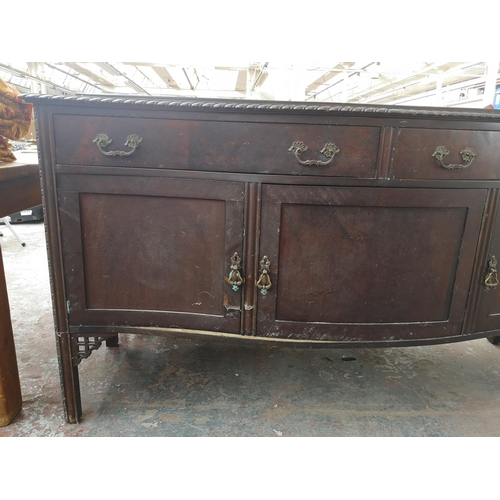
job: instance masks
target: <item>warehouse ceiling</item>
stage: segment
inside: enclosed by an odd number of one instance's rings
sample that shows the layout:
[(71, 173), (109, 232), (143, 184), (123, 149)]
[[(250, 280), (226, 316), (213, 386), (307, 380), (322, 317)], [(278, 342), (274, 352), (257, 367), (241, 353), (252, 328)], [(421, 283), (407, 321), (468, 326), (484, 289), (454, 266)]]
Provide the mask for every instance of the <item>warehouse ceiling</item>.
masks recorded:
[(22, 92), (30, 92), (67, 95), (97, 93), (178, 96), (205, 98), (233, 98), (238, 99), (386, 104), (437, 106), (482, 107), (491, 103), (491, 97), (485, 94), (485, 89), (496, 89), (500, 84), (499, 63), (475, 62), (421, 62), (395, 63), (366, 61), (300, 64), (288, 64), (268, 62), (241, 62), (237, 64), (233, 63), (217, 65), (198, 64), (174, 64), (159, 62), (46, 62), (0, 63), (0, 77), (14, 85)]

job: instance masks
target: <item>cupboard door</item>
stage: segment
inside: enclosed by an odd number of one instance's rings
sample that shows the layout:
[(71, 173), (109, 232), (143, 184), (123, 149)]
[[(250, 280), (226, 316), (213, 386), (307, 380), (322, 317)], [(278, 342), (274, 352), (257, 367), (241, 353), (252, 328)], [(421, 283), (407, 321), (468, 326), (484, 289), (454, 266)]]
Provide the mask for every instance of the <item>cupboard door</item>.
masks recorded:
[(492, 234), (487, 253), (486, 260), (480, 264), (482, 271), (479, 275), (480, 276), (479, 291), (479, 302), (473, 331), (478, 332), (500, 330), (500, 286), (498, 286), (499, 277), (498, 273), (500, 269), (498, 262), (500, 261), (500, 204), (492, 214), (494, 218)]
[(259, 294), (257, 335), (302, 340), (359, 341), (399, 341), (460, 336), (476, 247), (487, 190), (359, 188), (316, 187), (265, 185), (262, 191), (262, 220), (259, 258), (269, 257), (271, 286), (266, 294)]
[(230, 272), (231, 258), (236, 251), (242, 258), (244, 185), (240, 183), (126, 176), (88, 175), (59, 175), (59, 203), (66, 291), (68, 300), (70, 325), (106, 325), (145, 326), (210, 330), (234, 333), (240, 332), (241, 287), (235, 290), (226, 280)]

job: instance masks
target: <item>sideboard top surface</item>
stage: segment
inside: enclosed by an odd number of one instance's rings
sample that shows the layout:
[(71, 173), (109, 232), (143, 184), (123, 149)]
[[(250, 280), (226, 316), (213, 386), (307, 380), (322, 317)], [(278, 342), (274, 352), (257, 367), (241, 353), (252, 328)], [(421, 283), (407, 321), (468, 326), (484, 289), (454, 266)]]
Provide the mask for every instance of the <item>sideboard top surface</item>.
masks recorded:
[(428, 118), (484, 120), (500, 122), (500, 110), (463, 108), (454, 108), (389, 105), (373, 105), (349, 103), (320, 103), (285, 101), (261, 101), (236, 99), (185, 98), (166, 96), (147, 96), (127, 95), (93, 94), (66, 96), (37, 94), (26, 94), (21, 96), (25, 101), (37, 104), (64, 105), (84, 105), (117, 106), (182, 108), (188, 110), (211, 110), (235, 112), (276, 112), (345, 115), (390, 115)]

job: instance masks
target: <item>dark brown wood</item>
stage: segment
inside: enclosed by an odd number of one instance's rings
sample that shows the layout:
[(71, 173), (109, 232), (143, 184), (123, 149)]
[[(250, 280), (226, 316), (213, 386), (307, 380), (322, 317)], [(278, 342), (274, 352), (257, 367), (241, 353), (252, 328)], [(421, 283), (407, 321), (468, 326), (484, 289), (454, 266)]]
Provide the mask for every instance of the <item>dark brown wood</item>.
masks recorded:
[(245, 197), (246, 201), (245, 210), (245, 271), (245, 283), (243, 289), (243, 296), (242, 325), (241, 332), (246, 335), (256, 335), (256, 316), (257, 290), (255, 284), (256, 280), (256, 276), (255, 272), (258, 267), (258, 263), (260, 222), (261, 184), (251, 183), (247, 183), (246, 188)]
[(377, 172), (377, 178), (388, 179), (391, 177), (390, 172), (393, 146), (394, 142), (395, 132), (395, 127), (383, 127), (380, 139), (380, 145), (379, 149), (380, 151)]
[(37, 164), (30, 165), (14, 162), (12, 164), (0, 166), (0, 218), (28, 208), (42, 204), (40, 185), (39, 168)]
[(479, 273), (478, 274), (477, 283), (479, 294), (479, 303), (477, 307), (476, 319), (473, 330), (475, 332), (495, 330), (500, 330), (500, 290), (498, 286), (493, 289), (487, 290), (484, 283), (488, 268), (488, 262), (493, 255), (500, 260), (500, 205), (498, 204), (499, 194), (496, 190), (494, 198), (495, 203), (493, 206), (494, 210), (489, 213), (489, 218), (492, 229), (491, 237), (487, 248), (487, 252), (482, 254), (481, 258), (478, 262)]
[[(400, 128), (395, 166), (395, 178), (418, 179), (440, 179), (444, 180), (461, 179), (500, 179), (500, 156), (498, 152), (498, 145), (500, 141), (500, 132), (494, 131), (415, 129), (404, 129)], [(471, 147), (477, 156), (469, 167), (462, 169), (448, 170), (441, 165), (432, 155), (438, 146), (444, 146), (449, 150), (449, 154), (443, 161), (444, 165), (464, 163), (459, 153), (467, 147)]]
[[(226, 339), (238, 343), (244, 343), (249, 346), (261, 343), (270, 346), (275, 346), (301, 348), (365, 348), (380, 347), (423, 346), (454, 343), (485, 338), (484, 332), (462, 335), (453, 335), (449, 337), (429, 338), (414, 338), (405, 340), (403, 345), (401, 340), (359, 341), (347, 339), (343, 341), (309, 341), (271, 337), (261, 337), (255, 336), (223, 333), (212, 331), (182, 330), (148, 327), (123, 327), (117, 328), (109, 325), (101, 326), (99, 330), (108, 334), (119, 330), (123, 333), (131, 334), (152, 335), (165, 337), (186, 338), (197, 340), (204, 339)], [(76, 326), (70, 328), (71, 333), (87, 334), (94, 331), (96, 327)], [(490, 334), (500, 335), (500, 330), (495, 332), (490, 332)]]
[[(118, 332), (209, 336), (307, 346), (385, 346), (434, 344), (500, 335), (500, 324), (480, 332), (491, 312), (480, 284), (488, 251), (500, 232), (490, 219), (498, 209), (500, 112), (487, 110), (464, 110), (299, 103), (273, 103), (162, 98), (92, 97), (65, 98), (31, 96), (37, 111), (46, 204), (49, 248), (63, 392), (68, 421), (78, 421), (80, 408), (77, 364)], [(319, 152), (328, 141), (336, 144), (340, 151), (327, 166), (303, 166), (289, 150), (294, 141), (303, 141), (309, 148), (300, 159), (326, 160)], [(469, 146), (478, 154), (470, 168), (447, 171), (431, 155), (439, 145), (451, 150), (445, 163), (460, 163), (460, 151)], [(105, 156), (92, 141), (102, 132), (114, 140), (106, 149), (127, 151), (126, 136), (137, 133), (144, 140), (130, 156)], [(235, 292), (227, 282), (232, 253), (239, 252), (245, 284)], [(259, 261), (268, 255), (272, 285), (267, 296), (258, 291)], [(206, 290), (206, 301), (193, 298)]]
[(241, 291), (234, 291), (227, 281), (231, 257), (236, 251), (242, 256), (244, 184), (202, 181), (196, 184), (185, 180), (101, 177), (97, 178), (74, 175), (59, 178), (61, 223), (64, 265), (72, 273), (66, 273), (66, 285), (70, 324), (103, 324), (110, 322), (139, 326), (145, 324), (170, 327), (220, 330), (230, 332), (240, 332)]
[(489, 239), (493, 229), (493, 225), (495, 221), (497, 209), (499, 201), (500, 190), (496, 188), (488, 190), (487, 198), (477, 250), (472, 278), (471, 291), (467, 306), (468, 313), (464, 319), (463, 334), (466, 335), (474, 330), (474, 325), (478, 319), (480, 321), (489, 314), (480, 303), (483, 299), (485, 289), (482, 282), (485, 280), (485, 264), (488, 260), (489, 243)]
[(460, 333), (486, 194), (485, 190), (445, 190), (345, 188), (280, 186), (264, 186), (260, 256), (267, 255), (272, 263), (271, 278), (274, 284), (268, 295), (259, 297), (258, 335), (321, 340), (343, 340), (347, 337), (357, 341), (409, 339), (414, 335), (428, 338)]
[[(129, 118), (111, 117), (88, 117), (65, 115), (55, 115), (54, 127), (57, 138), (56, 147), (56, 163), (64, 165), (96, 165), (147, 168), (178, 169), (241, 172), (255, 172), (296, 175), (319, 175), (375, 178), (380, 131), (380, 127), (356, 127), (267, 123), (250, 123), (214, 121), (164, 120), (136, 118), (131, 126)], [(335, 143), (341, 151), (328, 166), (318, 167), (301, 165), (289, 150), (294, 141), (303, 141), (310, 149), (302, 155), (303, 159), (327, 159), (319, 152), (327, 143)], [(99, 133), (106, 133), (112, 141), (107, 150), (130, 151), (123, 145), (128, 135), (135, 134), (144, 139), (133, 155), (125, 157), (112, 157), (102, 154), (93, 142)]]
[[(500, 188), (500, 180), (448, 180), (444, 185), (442, 180), (437, 180), (388, 179), (384, 178), (370, 179), (360, 179), (337, 177), (286, 176), (266, 174), (253, 174), (172, 170), (146, 169), (141, 169), (139, 174), (143, 177), (155, 177), (214, 180), (225, 180), (243, 182), (253, 182), (263, 184), (283, 184), (284, 182), (288, 185), (308, 185), (374, 187), (411, 187), (434, 188), (444, 187), (461, 189), (465, 187), (483, 189)], [(108, 175), (121, 176), (133, 175), (137, 173), (135, 169), (116, 167), (83, 167), (78, 167), (77, 173), (88, 175)], [(54, 166), (56, 173), (76, 174), (75, 167), (67, 166)]]
[(106, 347), (118, 347), (119, 345), (119, 338), (118, 334), (116, 334), (114, 335), (108, 336), (105, 341), (106, 345)]
[(40, 160), (40, 177), (45, 216), (44, 221), (45, 226), (51, 289), (54, 314), (55, 335), (63, 402), (66, 419), (69, 423), (79, 423), (82, 413), (82, 409), (78, 368), (75, 364), (76, 353), (72, 353), (67, 317), (67, 302), (64, 281), (60, 224), (57, 200), (56, 176), (53, 168), (43, 168), (52, 164), (54, 139), (50, 115), (35, 109), (35, 119)]

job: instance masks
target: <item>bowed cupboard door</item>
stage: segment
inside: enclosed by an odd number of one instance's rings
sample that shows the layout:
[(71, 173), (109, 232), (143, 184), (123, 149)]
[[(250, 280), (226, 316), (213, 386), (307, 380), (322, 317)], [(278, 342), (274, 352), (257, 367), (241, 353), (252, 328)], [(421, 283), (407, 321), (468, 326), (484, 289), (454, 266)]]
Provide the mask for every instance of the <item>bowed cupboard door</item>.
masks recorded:
[[(495, 199), (494, 203), (496, 208), (490, 216), (493, 219), (492, 224), (492, 232), (485, 259), (481, 264), (481, 268), (479, 288), (479, 299), (473, 331), (478, 332), (496, 331), (500, 330), (500, 285), (499, 276), (500, 244), (500, 205), (498, 205), (498, 193), (495, 193)], [(497, 345), (500, 341), (500, 338), (497, 334), (493, 340)]]
[(341, 187), (264, 185), (262, 191), (262, 215), (259, 260), (263, 261), (260, 273), (262, 288), (259, 294), (257, 335), (302, 340), (369, 342), (386, 341), (403, 342), (460, 335), (469, 289), (473, 264), (486, 196), (486, 190)]

